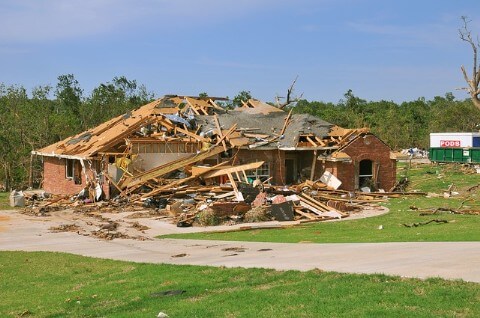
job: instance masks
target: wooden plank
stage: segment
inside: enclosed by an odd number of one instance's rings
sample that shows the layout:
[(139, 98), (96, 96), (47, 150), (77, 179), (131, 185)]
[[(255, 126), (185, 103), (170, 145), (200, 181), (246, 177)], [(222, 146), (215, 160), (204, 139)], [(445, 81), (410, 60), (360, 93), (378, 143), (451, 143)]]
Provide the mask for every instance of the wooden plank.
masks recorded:
[(313, 220), (317, 220), (318, 218), (313, 216), (310, 214), (302, 211), (302, 207), (295, 206), (294, 209), (295, 213), (299, 214), (309, 219)]
[(260, 162), (256, 162), (242, 165), (234, 166), (229, 167), (214, 171), (212, 171), (203, 175), (203, 178), (207, 179), (208, 178), (218, 177), (219, 176), (226, 175), (237, 172), (247, 170), (251, 170), (256, 169), (263, 165), (265, 161), (258, 161)]
[(248, 178), (245, 171), (246, 170), (242, 170), (242, 172), (246, 183), (247, 182), (248, 184)]
[(212, 106), (218, 110), (224, 111), (224, 109), (216, 104), (214, 100), (210, 99), (208, 101)]
[(224, 163), (220, 163), (220, 164), (210, 167), (201, 173), (185, 178), (183, 178), (165, 185), (158, 187), (147, 193), (141, 196), (144, 198), (152, 196), (165, 190), (171, 189), (173, 188), (181, 185), (197, 178), (203, 174), (215, 169), (217, 169), (222, 166), (224, 165)]
[(244, 136), (250, 138), (266, 139), (266, 138), (270, 137), (270, 135), (264, 134), (245, 133), (244, 132)]
[(313, 154), (313, 158), (311, 170), (310, 179), (312, 182), (314, 179), (316, 166), (317, 158), (317, 150), (314, 150)]
[(195, 114), (200, 115), (201, 115), (193, 104), (189, 99), (187, 96), (185, 99), (190, 107), (195, 113)]
[(326, 145), (326, 143), (321, 139), (317, 136), (314, 136), (314, 137), (316, 141), (316, 142), (320, 144), (320, 146), (325, 147)]
[(316, 214), (320, 216), (322, 216), (322, 214), (327, 211), (324, 211), (320, 210), (304, 201), (300, 201), (300, 205), (305, 208)]
[(286, 128), (288, 125), (292, 112), (293, 108), (292, 110), (291, 108), (286, 118), (282, 129), (280, 133), (280, 135), (283, 135), (285, 132)]
[(222, 130), (219, 122), (218, 117), (215, 113), (214, 116), (214, 120), (216, 127), (218, 131), (218, 136), (219, 136), (223, 147), (225, 151), (226, 153), (227, 151), (227, 149), (225, 141), (223, 137)]
[(318, 147), (318, 145), (309, 137), (311, 136), (306, 136), (307, 142), (308, 140), (310, 144), (311, 143), (313, 147)]
[[(194, 176), (199, 176), (210, 171), (212, 171), (212, 167), (210, 166), (193, 166), (192, 169), (191, 174)], [(229, 163), (229, 161), (224, 161), (214, 166), (213, 169), (217, 169)]]
[(343, 215), (344, 213), (334, 208), (320, 202), (311, 197), (306, 194), (302, 193), (300, 196), (305, 199), (306, 199), (313, 204), (322, 208), (328, 211), (334, 211), (339, 213)]
[(108, 180), (109, 180), (111, 184), (113, 184), (115, 188), (119, 191), (122, 197), (127, 197), (127, 195), (118, 185), (108, 174), (105, 170), (103, 174)]
[(223, 135), (223, 137), (218, 140), (217, 141), (215, 145), (219, 145), (223, 140), (228, 139), (228, 138), (231, 134), (236, 129), (237, 125), (236, 122), (227, 132), (227, 133)]
[(231, 182), (233, 190), (237, 199), (241, 196), (240, 195), (235, 181), (231, 173), (228, 173), (227, 175), (228, 177), (230, 182)]
[(185, 129), (183, 129), (177, 126), (175, 129), (178, 132), (183, 133), (190, 137), (191, 137), (200, 142), (208, 142), (208, 140), (207, 139), (195, 134), (195, 133), (189, 131)]
[(223, 152), (222, 147), (213, 147), (206, 151), (204, 151), (198, 154), (194, 154), (185, 158), (180, 159), (152, 169), (147, 171), (132, 178), (123, 184), (127, 187), (132, 187), (136, 185), (141, 184), (147, 181), (161, 176), (178, 169), (192, 164), (203, 160)]

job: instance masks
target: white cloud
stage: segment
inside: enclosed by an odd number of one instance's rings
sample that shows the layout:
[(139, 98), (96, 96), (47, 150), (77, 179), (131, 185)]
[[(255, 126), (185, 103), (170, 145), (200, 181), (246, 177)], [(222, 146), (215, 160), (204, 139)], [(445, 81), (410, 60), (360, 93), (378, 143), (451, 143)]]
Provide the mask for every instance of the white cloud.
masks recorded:
[(383, 36), (393, 41), (389, 42), (404, 45), (419, 45), (417, 44), (426, 45), (424, 44), (439, 46), (450, 45), (458, 40), (457, 26), (450, 22), (450, 23), (443, 22), (418, 25), (397, 25), (366, 22), (352, 22), (348, 25), (358, 32)]
[(0, 3), (0, 29), (5, 30), (0, 33), (0, 42), (38, 42), (105, 34), (120, 30), (126, 30), (137, 25), (151, 25), (167, 27), (172, 25), (190, 25), (198, 23), (209, 23), (234, 16), (240, 17), (253, 10), (267, 10), (275, 6), (292, 1), (256, 0), (140, 0), (136, 1), (122, 0), (5, 0)]

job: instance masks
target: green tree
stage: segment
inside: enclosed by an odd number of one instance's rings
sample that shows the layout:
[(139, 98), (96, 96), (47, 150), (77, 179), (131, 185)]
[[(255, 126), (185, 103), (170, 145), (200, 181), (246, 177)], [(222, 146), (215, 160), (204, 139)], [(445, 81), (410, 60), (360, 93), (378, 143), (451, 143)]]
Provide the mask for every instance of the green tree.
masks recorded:
[(248, 91), (242, 90), (244, 91), (240, 91), (233, 99), (233, 103), (232, 103), (234, 107), (240, 107), (244, 104), (241, 102), (246, 102), (250, 99), (252, 98), (251, 93), (252, 92)]
[(82, 104), (83, 96), (83, 91), (80, 87), (79, 83), (75, 78), (73, 74), (67, 74), (58, 76), (58, 82), (54, 94), (56, 98), (56, 108), (54, 116), (55, 126), (64, 128), (60, 131), (54, 132), (56, 136), (57, 141), (65, 138), (79, 131), (81, 128), (80, 109)]
[(122, 76), (113, 78), (112, 82), (102, 83), (98, 87), (94, 88), (91, 94), (82, 105), (80, 111), (82, 130), (86, 130), (95, 126), (114, 117), (125, 113), (149, 102), (153, 99), (153, 94), (148, 92), (144, 85), (137, 85), (135, 80), (130, 81), (126, 77)]

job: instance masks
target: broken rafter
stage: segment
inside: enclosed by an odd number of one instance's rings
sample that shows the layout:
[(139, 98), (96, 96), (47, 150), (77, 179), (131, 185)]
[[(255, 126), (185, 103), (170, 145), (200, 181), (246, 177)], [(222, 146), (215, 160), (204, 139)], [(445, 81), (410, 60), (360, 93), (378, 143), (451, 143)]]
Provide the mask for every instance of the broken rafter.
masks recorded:
[[(234, 132), (237, 126), (236, 122), (222, 137), (218, 139), (215, 145), (218, 145), (223, 142), (226, 138), (228, 141), (229, 136)], [(222, 134), (221, 132), (220, 134)]]
[(180, 179), (171, 183), (155, 188), (151, 191), (141, 196), (143, 197), (140, 198), (145, 198), (150, 197), (159, 193), (160, 193), (165, 190), (169, 190), (173, 188), (195, 179), (212, 170), (217, 169), (223, 166), (229, 162), (223, 162), (221, 163), (216, 165), (212, 167), (208, 167), (204, 170), (203, 171), (191, 176), (186, 178)]
[(223, 151), (222, 147), (214, 147), (205, 151), (173, 162), (157, 167), (133, 177), (126, 181), (124, 184), (125, 187), (130, 188), (143, 184), (143, 183), (171, 172), (186, 166), (203, 160), (215, 155), (217, 155)]
[(185, 129), (179, 128), (181, 127), (176, 127), (175, 129), (176, 131), (184, 134), (200, 142), (208, 142), (208, 140), (207, 139), (196, 134)]
[(216, 104), (214, 100), (213, 99), (209, 99), (208, 101), (212, 106), (218, 110), (224, 111), (224, 109)]
[(286, 129), (289, 123), (291, 117), (292, 111), (292, 110), (291, 108), (286, 118), (285, 117), (285, 121), (284, 124), (280, 133), (280, 135), (284, 135)]
[(308, 136), (305, 136), (308, 142), (312, 144), (313, 147), (318, 147), (318, 145), (309, 137), (311, 136), (306, 135)]
[[(222, 133), (221, 127), (219, 122), (218, 117), (215, 113), (214, 116), (214, 120), (216, 127), (218, 131), (218, 135), (220, 138), (220, 140), (225, 152), (227, 152), (227, 149), (225, 141), (223, 136)], [(218, 145), (218, 142), (217, 143)]]
[(215, 170), (211, 171), (208, 173), (204, 174), (203, 178), (208, 179), (206, 178), (211, 178), (215, 177), (229, 174), (233, 173), (237, 173), (242, 171), (246, 171), (250, 170), (257, 169), (263, 165), (265, 161), (261, 161), (257, 162), (246, 164), (235, 166), (227, 167), (220, 170)]

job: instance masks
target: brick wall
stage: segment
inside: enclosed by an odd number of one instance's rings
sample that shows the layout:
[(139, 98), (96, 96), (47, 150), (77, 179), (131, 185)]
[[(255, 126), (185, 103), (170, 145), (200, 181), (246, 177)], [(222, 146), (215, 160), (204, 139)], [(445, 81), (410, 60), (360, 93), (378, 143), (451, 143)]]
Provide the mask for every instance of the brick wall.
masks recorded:
[(82, 174), (82, 184), (78, 185), (74, 183), (73, 179), (66, 179), (66, 170), (65, 165), (66, 159), (61, 159), (53, 157), (43, 157), (44, 165), (44, 173), (43, 188), (46, 192), (56, 194), (72, 194), (80, 192), (85, 186), (85, 179)]
[(273, 184), (284, 184), (285, 168), (284, 164), (285, 156), (285, 152), (277, 150), (252, 150), (242, 149), (238, 151), (236, 156), (236, 160), (233, 164), (244, 164), (253, 162), (258, 161), (264, 161), (270, 163), (270, 173), (272, 177), (270, 182)]
[(339, 179), (342, 181), (341, 189), (352, 191), (355, 189), (355, 174), (357, 173), (358, 165), (362, 160), (371, 160), (374, 164), (378, 164), (379, 168), (377, 178), (379, 188), (381, 188), (387, 191), (396, 183), (396, 161), (389, 158), (391, 149), (378, 138), (374, 135), (368, 134), (370, 135), (365, 135), (365, 138), (361, 137), (358, 138), (345, 148), (344, 147), (343, 152), (349, 155), (352, 159), (353, 163), (329, 162), (326, 163), (326, 169), (333, 173)]
[[(75, 184), (74, 180), (66, 177), (66, 169), (65, 165), (66, 159), (61, 159), (53, 157), (43, 157), (43, 165), (44, 169), (43, 178), (43, 188), (46, 192), (56, 194), (71, 195), (79, 193), (82, 189), (86, 187), (86, 180), (85, 175), (81, 171), (80, 176), (81, 180), (81, 184)], [(102, 185), (104, 194), (108, 199), (109, 195), (109, 189), (108, 182)], [(76, 164), (80, 164), (77, 161)]]

